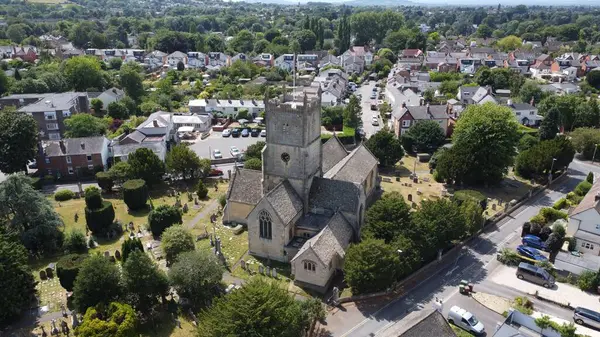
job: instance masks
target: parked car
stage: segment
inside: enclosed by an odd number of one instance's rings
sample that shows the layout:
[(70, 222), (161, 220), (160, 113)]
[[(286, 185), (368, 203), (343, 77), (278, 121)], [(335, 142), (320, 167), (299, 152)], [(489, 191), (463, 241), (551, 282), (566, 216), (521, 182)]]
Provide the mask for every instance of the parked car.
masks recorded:
[(223, 137), (227, 137), (231, 136), (231, 132), (232, 133), (230, 129), (225, 129), (224, 131), (223, 129), (222, 135)]
[(241, 133), (240, 130), (241, 129), (233, 129), (231, 132), (231, 136), (234, 137), (239, 137)]
[(251, 136), (254, 137), (258, 137), (260, 133), (260, 130), (255, 128), (256, 129), (252, 129), (251, 132)]
[(542, 255), (542, 253), (538, 250), (534, 248), (525, 246), (523, 245), (519, 245), (516, 250), (519, 255), (538, 261), (547, 261), (548, 259), (546, 256)]
[(373, 117), (372, 121), (372, 125), (374, 126), (378, 126), (379, 124), (379, 122), (377, 118), (375, 117)]
[(220, 159), (222, 158), (222, 154), (220, 150), (218, 149), (214, 149), (213, 152), (213, 158), (216, 159)]
[(248, 137), (250, 134), (248, 130), (249, 129), (242, 129), (241, 134), (242, 137)]
[(600, 313), (592, 310), (580, 307), (574, 309), (573, 319), (576, 323), (582, 325), (586, 325), (595, 328), (600, 328)]
[(237, 157), (240, 156), (241, 153), (239, 149), (235, 146), (231, 146), (230, 149), (230, 153), (233, 157)]
[(375, 92), (373, 93), (377, 92), (378, 89), (377, 86), (375, 86), (372, 88), (372, 92)]
[(260, 132), (260, 136), (262, 137), (266, 137), (267, 134), (266, 129), (264, 129)]
[(553, 276), (548, 273), (545, 269), (523, 262), (521, 262), (518, 267), (516, 272), (517, 278), (541, 285), (546, 288), (553, 288), (555, 284), (555, 280)]
[(370, 97), (372, 99), (376, 99), (377, 96), (375, 92), (373, 92)]
[(522, 239), (522, 245), (527, 246), (546, 251), (548, 251), (548, 249), (545, 243), (539, 237), (529, 234), (531, 235), (525, 235)]
[(485, 330), (483, 323), (479, 322), (477, 318), (471, 313), (457, 306), (452, 306), (448, 314), (448, 322), (474, 334), (479, 335), (483, 334)]
[(224, 174), (222, 170), (214, 168), (209, 172), (208, 176), (211, 177), (218, 176), (222, 176)]
[(28, 161), (28, 163), (27, 167), (30, 169), (37, 169), (37, 164), (36, 160), (32, 160)]

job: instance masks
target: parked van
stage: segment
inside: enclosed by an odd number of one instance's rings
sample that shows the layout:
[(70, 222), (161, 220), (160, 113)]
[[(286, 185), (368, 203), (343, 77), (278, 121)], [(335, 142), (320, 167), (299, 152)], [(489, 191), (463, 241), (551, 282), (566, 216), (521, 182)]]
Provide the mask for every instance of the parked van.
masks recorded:
[(544, 269), (527, 263), (521, 262), (518, 267), (516, 274), (518, 279), (525, 280), (544, 286), (546, 288), (550, 288), (554, 287), (555, 283), (555, 278), (551, 275)]
[(484, 325), (480, 322), (477, 319), (474, 315), (464, 309), (457, 306), (451, 307), (447, 317), (448, 322), (477, 335), (480, 335), (484, 333)]

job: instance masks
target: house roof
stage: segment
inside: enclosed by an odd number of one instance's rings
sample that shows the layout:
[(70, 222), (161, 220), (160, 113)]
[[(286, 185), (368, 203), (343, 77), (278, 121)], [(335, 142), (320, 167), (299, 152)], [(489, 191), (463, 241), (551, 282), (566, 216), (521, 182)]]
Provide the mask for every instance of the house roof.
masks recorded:
[(40, 99), (36, 102), (25, 106), (19, 109), (19, 111), (24, 112), (38, 112), (52, 110), (52, 111), (61, 110), (68, 110), (73, 106), (78, 104), (78, 96), (88, 95), (86, 93), (78, 92), (66, 92), (64, 93), (37, 94)]
[(310, 209), (321, 208), (334, 211), (339, 210), (354, 213), (358, 209), (360, 191), (359, 186), (351, 182), (315, 177), (313, 180), (309, 194), (309, 205)]
[(269, 202), (285, 226), (298, 214), (303, 211), (303, 203), (299, 196), (291, 185), (288, 180), (284, 180), (284, 181), (275, 187), (275, 188), (265, 195), (265, 199)]
[(422, 51), (419, 49), (404, 49), (402, 52), (402, 57), (416, 57), (422, 54)]
[(118, 144), (112, 146), (112, 151), (115, 157), (126, 156), (140, 148), (146, 148), (151, 150), (155, 154), (159, 155), (165, 151), (165, 146), (163, 142), (141, 142), (143, 143), (123, 144), (124, 145)]
[(401, 116), (406, 113), (410, 113), (412, 117), (416, 120), (442, 119), (447, 119), (448, 117), (446, 110), (446, 105), (427, 105), (425, 106), (407, 106), (401, 110)]
[(509, 106), (515, 110), (536, 110), (538, 109), (534, 106), (528, 103), (514, 103), (514, 102)]
[(600, 243), (600, 235), (595, 234), (590, 232), (579, 229), (575, 232), (574, 236), (575, 238), (580, 239), (594, 243)]
[(258, 203), (262, 197), (262, 185), (261, 181), (262, 177), (262, 172), (258, 170), (240, 169), (236, 169), (232, 176), (227, 195), (227, 200), (254, 205)]
[(600, 208), (598, 200), (596, 200), (596, 196), (600, 193), (600, 178), (592, 185), (592, 187), (584, 197), (577, 207), (571, 212), (570, 217), (572, 217), (587, 210), (594, 208), (600, 213)]
[(103, 136), (97, 136), (99, 137), (68, 138), (58, 141), (42, 141), (42, 147), (47, 157), (54, 157), (80, 155), (97, 154), (102, 152), (104, 148), (105, 142), (108, 143), (107, 139)]
[(483, 100), (483, 98), (487, 96), (490, 92), (488, 89), (489, 88), (479, 87), (474, 94), (472, 98), (473, 100), (474, 101), (478, 103)]
[(369, 174), (378, 163), (377, 158), (362, 144), (354, 150), (324, 174), (324, 178), (327, 178), (346, 181), (358, 184), (362, 184)]
[(348, 155), (348, 153), (344, 146), (341, 143), (338, 138), (334, 136), (324, 143), (322, 147), (323, 158), (322, 161), (322, 171), (326, 173), (333, 167)]
[(456, 335), (442, 314), (436, 310), (426, 309), (412, 312), (403, 319), (401, 324), (399, 323), (394, 325), (383, 332), (382, 337), (456, 337)]
[(187, 55), (184, 53), (179, 51), (175, 51), (167, 56), (169, 58), (185, 58)]

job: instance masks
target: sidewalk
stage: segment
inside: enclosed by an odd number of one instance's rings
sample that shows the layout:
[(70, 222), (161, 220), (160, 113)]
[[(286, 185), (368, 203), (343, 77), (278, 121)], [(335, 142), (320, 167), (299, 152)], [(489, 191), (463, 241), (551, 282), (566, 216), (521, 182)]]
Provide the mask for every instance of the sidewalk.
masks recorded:
[[(577, 324), (575, 324), (576, 329), (576, 333), (579, 334), (588, 336), (593, 337), (600, 337), (600, 332), (591, 329)], [(557, 323), (561, 325), (564, 323), (568, 324), (573, 322), (548, 315), (543, 313), (538, 312), (534, 312), (531, 316), (535, 318), (539, 318), (543, 316), (547, 316), (550, 317), (550, 320)]]

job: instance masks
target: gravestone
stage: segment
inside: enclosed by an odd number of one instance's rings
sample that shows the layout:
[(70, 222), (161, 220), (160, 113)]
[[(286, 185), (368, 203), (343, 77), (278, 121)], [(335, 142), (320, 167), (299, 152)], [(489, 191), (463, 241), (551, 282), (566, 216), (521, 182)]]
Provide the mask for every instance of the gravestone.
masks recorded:
[(412, 194), (408, 194), (407, 197), (408, 201), (412, 202), (413, 198), (412, 199)]
[(115, 258), (120, 260), (121, 258), (121, 254), (119, 250), (116, 250), (115, 253)]
[(40, 270), (39, 275), (41, 280), (46, 280), (47, 278), (46, 271), (44, 270)]
[(69, 329), (66, 322), (65, 321), (61, 321), (61, 329), (63, 334), (68, 336), (69, 334)]
[(421, 195), (422, 193), (418, 187), (416, 191), (417, 195)]
[(245, 260), (242, 259), (240, 262), (240, 265), (242, 269), (246, 270), (246, 264)]
[(46, 272), (46, 276), (49, 278), (53, 278), (54, 274), (53, 276), (53, 269), (49, 267), (48, 266), (45, 270)]
[(495, 211), (496, 211), (496, 204), (492, 204), (492, 210)]
[(273, 278), (276, 278), (277, 280), (277, 272), (276, 268), (273, 268), (272, 270), (272, 274)]
[(271, 269), (268, 265), (266, 268), (266, 274), (267, 276), (271, 276)]
[(221, 240), (218, 236), (215, 243), (215, 251), (217, 254), (221, 254)]
[(184, 212), (182, 213), (187, 213), (189, 209), (188, 210), (188, 205), (189, 204), (185, 203), (182, 210)]
[(264, 274), (264, 267), (261, 265), (259, 265), (259, 272), (260, 274)]
[(104, 255), (106, 258), (110, 258), (110, 252), (109, 251), (105, 251), (104, 254)]
[(200, 203), (198, 203), (198, 199), (196, 198), (194, 198), (194, 203), (196, 206)]

